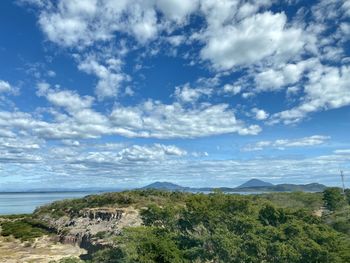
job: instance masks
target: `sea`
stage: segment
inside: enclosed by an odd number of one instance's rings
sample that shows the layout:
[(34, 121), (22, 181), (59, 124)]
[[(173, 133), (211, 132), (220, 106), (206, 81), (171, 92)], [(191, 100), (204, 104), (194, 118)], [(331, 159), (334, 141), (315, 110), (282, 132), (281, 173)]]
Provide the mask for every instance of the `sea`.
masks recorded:
[(21, 214), (25, 214), (32, 213), (35, 209), (39, 207), (50, 203), (58, 200), (69, 199), (83, 197), (87, 195), (96, 194), (102, 192), (80, 192), (74, 191), (76, 192), (10, 192), (8, 193), (0, 192), (0, 215)]

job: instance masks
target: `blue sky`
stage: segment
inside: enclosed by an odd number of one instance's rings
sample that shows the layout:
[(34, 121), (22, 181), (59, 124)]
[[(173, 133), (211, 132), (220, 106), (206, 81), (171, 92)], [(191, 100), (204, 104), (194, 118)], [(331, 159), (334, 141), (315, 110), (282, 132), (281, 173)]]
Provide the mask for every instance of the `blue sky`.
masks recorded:
[(191, 1), (171, 0), (124, 1), (108, 0), (25, 0), (11, 1), (0, 1), (0, 189), (111, 187), (137, 187), (159, 180), (172, 182), (187, 186), (235, 186), (253, 177), (276, 183), (305, 183), (316, 182), (339, 186), (339, 169), (349, 172), (350, 150), (349, 134), (350, 128), (350, 1), (283, 1), (195, 0)]

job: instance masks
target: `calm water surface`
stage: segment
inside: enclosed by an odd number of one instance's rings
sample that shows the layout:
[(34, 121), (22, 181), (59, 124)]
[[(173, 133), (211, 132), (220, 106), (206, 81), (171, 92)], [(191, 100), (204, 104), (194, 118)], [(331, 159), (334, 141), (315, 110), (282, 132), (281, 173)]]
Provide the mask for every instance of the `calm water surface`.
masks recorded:
[(31, 213), (38, 207), (50, 203), (54, 201), (73, 198), (77, 198), (92, 194), (96, 194), (96, 192), (47, 192), (39, 193), (27, 192), (25, 193), (0, 193), (0, 215), (15, 214)]

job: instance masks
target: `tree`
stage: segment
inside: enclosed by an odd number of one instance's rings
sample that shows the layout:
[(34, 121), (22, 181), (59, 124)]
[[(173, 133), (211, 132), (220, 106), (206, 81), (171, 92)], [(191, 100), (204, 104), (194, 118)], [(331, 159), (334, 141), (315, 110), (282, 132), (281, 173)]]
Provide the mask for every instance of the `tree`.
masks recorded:
[(93, 257), (92, 262), (95, 263), (120, 263), (125, 262), (125, 260), (123, 252), (118, 248), (114, 248), (110, 249), (106, 249), (100, 250), (93, 255)]
[(344, 196), (343, 196), (340, 188), (332, 187), (325, 189), (323, 193), (323, 198), (325, 207), (330, 210), (333, 211), (337, 210), (345, 205)]
[(274, 207), (270, 205), (266, 205), (265, 207), (260, 210), (259, 214), (259, 218), (262, 223), (262, 224), (266, 225), (277, 226), (281, 223), (285, 223), (286, 221), (286, 217), (284, 211), (281, 209), (277, 209)]
[(345, 189), (345, 194), (347, 203), (350, 205), (350, 189)]

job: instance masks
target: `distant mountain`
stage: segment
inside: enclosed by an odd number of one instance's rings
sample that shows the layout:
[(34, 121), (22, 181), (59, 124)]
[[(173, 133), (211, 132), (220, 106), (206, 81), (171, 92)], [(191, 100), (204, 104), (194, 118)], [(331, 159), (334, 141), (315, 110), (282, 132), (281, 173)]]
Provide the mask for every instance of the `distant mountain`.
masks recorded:
[(280, 184), (268, 186), (242, 187), (232, 188), (231, 190), (226, 192), (293, 192), (297, 191), (312, 192), (321, 192), (328, 187), (324, 186), (326, 185), (315, 183), (311, 183), (309, 184)]
[(184, 187), (173, 183), (167, 182), (155, 182), (153, 183), (148, 185), (144, 187), (141, 188), (144, 189), (152, 189), (161, 190), (178, 191), (183, 191), (190, 190), (192, 189), (188, 187)]
[(304, 184), (280, 184), (274, 185), (270, 183), (257, 179), (252, 179), (239, 186), (234, 188), (226, 187), (222, 187), (216, 188), (210, 187), (198, 188), (184, 187), (173, 183), (167, 182), (156, 182), (141, 188), (142, 189), (150, 189), (161, 190), (174, 191), (197, 192), (210, 192), (216, 190), (216, 189), (225, 192), (237, 193), (242, 192), (291, 192), (295, 191), (316, 192), (322, 192), (326, 187), (325, 185), (316, 183)]
[(235, 188), (242, 188), (259, 187), (270, 187), (274, 186), (273, 184), (257, 179), (250, 179), (250, 180)]

